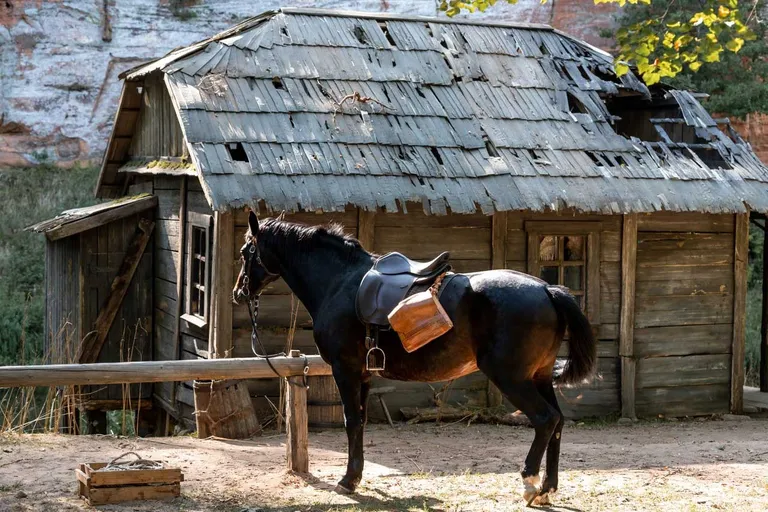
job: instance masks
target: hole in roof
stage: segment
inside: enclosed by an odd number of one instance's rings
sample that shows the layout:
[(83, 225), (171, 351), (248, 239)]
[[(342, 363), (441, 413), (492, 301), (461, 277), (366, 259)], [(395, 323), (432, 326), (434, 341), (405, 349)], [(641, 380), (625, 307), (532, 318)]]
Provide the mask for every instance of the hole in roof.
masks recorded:
[(627, 167), (628, 165), (627, 161), (625, 160), (623, 156), (619, 155), (615, 155), (615, 157), (614, 157), (618, 165), (622, 167)]
[(407, 151), (402, 147), (404, 146), (398, 146), (398, 153), (397, 155), (399, 159), (406, 160), (411, 160), (410, 156)]
[(388, 88), (385, 83), (384, 85), (383, 82), (381, 88), (385, 97), (387, 102), (390, 103), (392, 102), (388, 93)]
[(590, 114), (582, 101), (575, 97), (571, 92), (567, 92), (567, 96), (569, 112), (574, 113)]
[(542, 41), (540, 44), (539, 49), (543, 56), (544, 55), (549, 55), (549, 52), (544, 42)]
[(281, 90), (284, 89), (283, 83), (280, 77), (273, 77), (272, 79), (272, 83), (275, 89)]
[(371, 52), (368, 52), (368, 59), (370, 63), (373, 63), (373, 57)]
[(434, 34), (431, 26), (429, 23), (425, 23), (425, 26), (427, 30), (428, 35), (432, 37), (434, 37)]
[(357, 40), (363, 45), (370, 46), (370, 42), (366, 33), (364, 29), (361, 26), (357, 25), (353, 29), (353, 33)]
[(592, 78), (587, 72), (583, 65), (578, 65), (577, 67), (580, 73), (584, 79), (588, 82), (589, 82), (593, 79)]
[(397, 46), (388, 29), (388, 26), (386, 22), (379, 22), (379, 26), (381, 29), (387, 40), (390, 44), (393, 47), (397, 47)]
[(424, 186), (426, 184), (422, 177), (418, 176), (417, 175), (418, 182), (419, 180), (420, 185)]
[(711, 148), (696, 148), (691, 150), (711, 169), (732, 169), (732, 165), (727, 161), (717, 149)]
[(437, 161), (439, 165), (443, 165), (444, 163), (442, 158), (437, 148), (433, 146), (430, 149), (433, 155)]
[(594, 131), (589, 128), (588, 125), (581, 123), (580, 125), (583, 129), (588, 135), (594, 135)]
[(366, 158), (364, 153), (362, 149), (359, 149), (360, 156), (365, 159)]
[(595, 153), (591, 151), (584, 151), (587, 155), (597, 167), (605, 167), (605, 165), (601, 159), (599, 159)]
[(500, 157), (500, 155), (495, 145), (487, 136), (488, 135), (483, 135), (483, 137), (482, 138), (485, 144), (486, 149), (490, 157)]
[(243, 146), (239, 141), (235, 143), (231, 143), (225, 144), (230, 157), (234, 161), (245, 162), (249, 162), (248, 158)]
[(416, 93), (422, 98), (426, 98), (425, 94), (422, 91), (421, 87), (419, 86), (418, 85), (415, 89)]
[(280, 29), (280, 33), (285, 36), (288, 37), (290, 37), (287, 30), (287, 27), (283, 26)]
[(294, 128), (295, 128), (294, 120), (293, 119), (292, 114), (289, 114), (289, 121), (293, 129)]
[(325, 87), (319, 82), (317, 84), (320, 91), (322, 95), (328, 99), (332, 99), (331, 96)]
[(302, 80), (300, 80), (300, 81), (305, 92), (307, 96), (307, 97), (312, 98), (312, 96), (310, 90), (307, 85), (306, 81)]
[(325, 120), (324, 124), (326, 129), (328, 130), (332, 129), (331, 128), (330, 124), (328, 120)]

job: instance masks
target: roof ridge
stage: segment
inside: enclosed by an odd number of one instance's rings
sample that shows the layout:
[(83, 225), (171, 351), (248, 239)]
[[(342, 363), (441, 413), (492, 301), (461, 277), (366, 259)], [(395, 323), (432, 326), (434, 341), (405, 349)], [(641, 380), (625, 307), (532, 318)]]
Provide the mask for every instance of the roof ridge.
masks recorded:
[(331, 9), (296, 7), (284, 7), (279, 9), (280, 13), (302, 15), (343, 17), (398, 21), (429, 22), (448, 24), (457, 24), (494, 27), (499, 28), (512, 28), (555, 31), (551, 25), (534, 23), (484, 20), (475, 20), (463, 18), (446, 18), (427, 16), (365, 11), (359, 11), (339, 9)]

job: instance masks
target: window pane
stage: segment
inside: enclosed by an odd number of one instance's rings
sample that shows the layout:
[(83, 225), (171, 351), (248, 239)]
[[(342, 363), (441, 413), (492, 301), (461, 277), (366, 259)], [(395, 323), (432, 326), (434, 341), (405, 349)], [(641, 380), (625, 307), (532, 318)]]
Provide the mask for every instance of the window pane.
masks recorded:
[(199, 294), (198, 306), (198, 310), (197, 312), (198, 316), (205, 317), (205, 292), (200, 291)]
[(194, 314), (199, 314), (200, 308), (200, 293), (198, 289), (193, 287), (191, 290), (190, 297), (191, 297), (190, 312)]
[(559, 267), (555, 266), (540, 267), (540, 275), (539, 277), (548, 283), (555, 285), (559, 284), (558, 281)]
[(558, 237), (554, 236), (545, 236), (540, 238), (539, 251), (539, 257), (540, 261), (558, 261)]
[(584, 260), (584, 236), (564, 236), (564, 259), (567, 261), (573, 261)]
[(568, 266), (564, 267), (564, 285), (572, 290), (583, 290), (583, 275), (584, 267), (580, 266)]

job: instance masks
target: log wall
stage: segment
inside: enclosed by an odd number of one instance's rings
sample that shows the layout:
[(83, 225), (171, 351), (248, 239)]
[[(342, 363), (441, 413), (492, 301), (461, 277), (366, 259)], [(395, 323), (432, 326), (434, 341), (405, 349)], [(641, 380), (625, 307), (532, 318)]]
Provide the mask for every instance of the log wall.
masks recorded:
[(637, 255), (634, 332), (634, 355), (636, 359), (635, 396), (637, 416), (680, 416), (727, 412), (729, 407), (734, 308), (734, 216), (687, 213), (656, 213), (638, 216)]

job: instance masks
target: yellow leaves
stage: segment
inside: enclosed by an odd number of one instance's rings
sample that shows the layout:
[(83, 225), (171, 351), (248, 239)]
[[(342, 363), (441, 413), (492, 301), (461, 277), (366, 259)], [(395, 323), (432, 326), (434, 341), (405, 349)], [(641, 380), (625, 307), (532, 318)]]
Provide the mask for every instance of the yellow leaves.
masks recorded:
[(734, 38), (726, 43), (726, 48), (731, 51), (735, 53), (739, 51), (743, 46), (745, 41), (741, 38)]
[(731, 11), (729, 8), (723, 5), (719, 5), (717, 14), (719, 18), (724, 19), (728, 18), (729, 15)]
[(689, 63), (689, 68), (693, 71), (695, 72), (699, 70), (702, 65), (703, 64), (699, 61), (697, 61)]
[(617, 75), (618, 76), (622, 76), (629, 72), (630, 68), (629, 67), (626, 63), (622, 62), (617, 62), (615, 65), (615, 71)]

